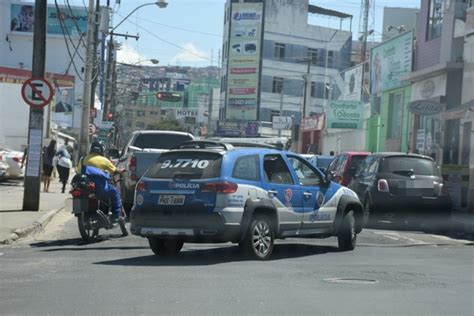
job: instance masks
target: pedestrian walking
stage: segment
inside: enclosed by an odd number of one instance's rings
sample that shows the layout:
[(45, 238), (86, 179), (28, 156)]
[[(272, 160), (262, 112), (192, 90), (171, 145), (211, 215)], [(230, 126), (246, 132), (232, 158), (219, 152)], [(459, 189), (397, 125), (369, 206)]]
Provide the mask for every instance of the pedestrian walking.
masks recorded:
[(54, 157), (56, 153), (56, 140), (52, 139), (54, 140), (51, 140), (48, 146), (43, 147), (43, 191), (45, 192), (49, 192), (49, 188), (51, 177), (52, 172), (54, 168), (53, 161)]
[(65, 192), (66, 185), (68, 182), (70, 171), (72, 167), (71, 152), (70, 154), (71, 149), (67, 147), (64, 147), (57, 151), (54, 161), (55, 161), (55, 165), (58, 171), (60, 183), (61, 181), (62, 185), (61, 193)]

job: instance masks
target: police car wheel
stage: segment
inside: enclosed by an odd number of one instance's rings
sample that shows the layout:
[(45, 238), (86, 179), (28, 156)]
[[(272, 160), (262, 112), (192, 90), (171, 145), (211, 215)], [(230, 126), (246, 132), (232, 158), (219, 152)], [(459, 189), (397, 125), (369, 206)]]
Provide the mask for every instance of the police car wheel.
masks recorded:
[(341, 225), (339, 229), (338, 240), (338, 246), (341, 251), (349, 251), (354, 249), (356, 245), (357, 236), (356, 232), (354, 215), (353, 211), (348, 211), (345, 215), (341, 222)]
[(150, 248), (154, 253), (155, 255), (160, 256), (174, 256), (178, 254), (182, 248), (184, 243), (182, 241), (174, 239), (163, 239), (155, 237), (149, 237), (148, 239)]
[(246, 247), (249, 251), (251, 255), (261, 260), (267, 260), (271, 255), (273, 250), (274, 244), (274, 233), (271, 221), (269, 217), (264, 215), (256, 215), (252, 220), (245, 241)]

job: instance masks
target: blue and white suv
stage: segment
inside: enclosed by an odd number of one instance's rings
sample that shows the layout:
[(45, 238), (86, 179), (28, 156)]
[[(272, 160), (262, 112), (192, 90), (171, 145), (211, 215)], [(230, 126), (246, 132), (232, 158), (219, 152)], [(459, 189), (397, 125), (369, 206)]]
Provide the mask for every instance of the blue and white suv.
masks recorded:
[(179, 149), (171, 150), (162, 154), (155, 165), (150, 168), (140, 180), (136, 188), (134, 204), (131, 215), (131, 232), (136, 235), (147, 237), (151, 248), (155, 254), (164, 255), (178, 254), (184, 242), (235, 242), (260, 260), (270, 258), (276, 238), (299, 237), (320, 238), (337, 236), (340, 250), (351, 250), (355, 248), (357, 234), (362, 230), (364, 219), (362, 206), (357, 196), (353, 191), (330, 181), (304, 158), (295, 153), (269, 148), (244, 148), (215, 142), (193, 141), (181, 145)]

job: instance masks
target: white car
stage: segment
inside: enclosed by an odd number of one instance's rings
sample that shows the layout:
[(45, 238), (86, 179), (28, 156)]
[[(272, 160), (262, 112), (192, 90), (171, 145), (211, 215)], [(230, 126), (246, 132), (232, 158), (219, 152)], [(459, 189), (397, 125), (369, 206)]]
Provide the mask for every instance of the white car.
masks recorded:
[(0, 161), (0, 181), (2, 181), (8, 178), (9, 176), (9, 171), (8, 173), (9, 165), (2, 161)]
[(0, 161), (4, 162), (8, 165), (9, 169), (8, 167), (9, 178), (19, 178), (24, 176), (24, 167), (25, 166), (21, 167), (21, 162), (23, 157), (23, 153), (19, 151), (15, 151), (8, 148), (2, 145), (0, 145)]

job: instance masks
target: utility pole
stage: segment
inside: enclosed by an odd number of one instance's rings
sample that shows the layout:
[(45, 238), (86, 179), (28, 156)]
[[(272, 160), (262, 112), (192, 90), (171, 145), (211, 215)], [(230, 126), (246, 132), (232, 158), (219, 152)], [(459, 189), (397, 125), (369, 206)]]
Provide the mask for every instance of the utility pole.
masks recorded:
[(366, 59), (367, 42), (368, 30), (368, 21), (370, 5), (370, 0), (363, 0), (362, 4), (363, 12), (362, 33), (360, 29), (359, 28), (360, 37), (364, 38), (363, 39), (362, 43), (361, 56), (361, 62), (364, 62)]
[(82, 108), (82, 117), (80, 137), (79, 157), (83, 156), (87, 153), (89, 145), (89, 130), (92, 87), (91, 88), (92, 83), (93, 61), (95, 52), (93, 51), (95, 44), (94, 44), (95, 14), (94, 0), (89, 0), (88, 14), (87, 38), (85, 71), (83, 84), (84, 86), (82, 100), (83, 101)]
[[(44, 109), (34, 109), (30, 106), (29, 116), (28, 151), (26, 165), (26, 170), (25, 174), (23, 203), (22, 210), (38, 211), (40, 202), (40, 167), (42, 164), (42, 146), (44, 113)], [(47, 6), (47, 0), (36, 0), (34, 16), (35, 22), (33, 40), (32, 77), (44, 78), (45, 72), (46, 46), (46, 28)]]
[[(280, 93), (280, 103), (279, 114), (280, 118), (282, 116), (283, 108), (283, 86)], [(281, 137), (282, 131), (281, 129), (278, 129), (278, 137)]]

